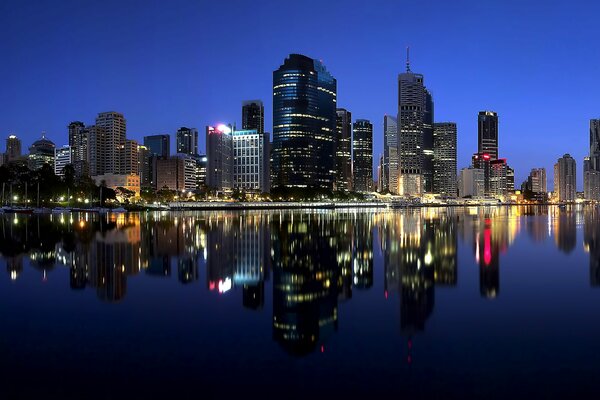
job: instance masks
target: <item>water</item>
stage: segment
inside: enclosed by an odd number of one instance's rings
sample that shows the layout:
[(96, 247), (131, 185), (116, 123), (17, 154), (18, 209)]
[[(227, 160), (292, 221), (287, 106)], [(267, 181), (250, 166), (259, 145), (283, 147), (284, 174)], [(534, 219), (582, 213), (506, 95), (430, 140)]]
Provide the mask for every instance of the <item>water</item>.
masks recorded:
[(122, 215), (69, 214), (44, 216), (0, 215), (0, 262), (7, 270), (0, 278), (0, 394), (2, 398), (227, 398), (243, 396), (292, 398), (383, 395), (401, 398), (534, 397), (562, 397), (597, 393), (596, 377), (600, 371), (600, 217), (595, 208), (497, 207), (384, 211), (380, 210), (239, 212), (133, 213)]

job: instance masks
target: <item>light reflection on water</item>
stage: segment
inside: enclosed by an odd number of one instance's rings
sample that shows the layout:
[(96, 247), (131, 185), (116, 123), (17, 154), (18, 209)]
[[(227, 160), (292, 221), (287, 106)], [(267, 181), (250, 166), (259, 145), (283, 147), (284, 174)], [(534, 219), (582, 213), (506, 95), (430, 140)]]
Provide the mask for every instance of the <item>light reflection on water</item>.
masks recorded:
[[(600, 285), (600, 224), (598, 211), (592, 207), (573, 207), (565, 209), (539, 206), (533, 207), (449, 208), (427, 208), (398, 211), (366, 210), (206, 212), (169, 213), (165, 212), (98, 215), (83, 213), (44, 216), (0, 215), (0, 254), (6, 269), (11, 288), (0, 299), (25, 301), (28, 297), (18, 289), (21, 282), (30, 291), (42, 290), (34, 282), (68, 281), (68, 291), (61, 285), (60, 296), (68, 297), (71, 290), (86, 293), (89, 300), (92, 290), (100, 303), (114, 303), (117, 308), (135, 303), (134, 311), (141, 309), (149, 287), (156, 298), (180, 296), (171, 283), (194, 288), (194, 297), (186, 300), (219, 318), (216, 308), (230, 318), (243, 320), (248, 334), (264, 330), (264, 315), (269, 315), (272, 338), (262, 337), (251, 343), (273, 352), (273, 341), (291, 360), (325, 352), (331, 347), (343, 347), (353, 334), (340, 329), (384, 308), (391, 301), (400, 303), (395, 329), (402, 339), (402, 364), (409, 365), (415, 361), (414, 340), (422, 334), (424, 339), (432, 323), (431, 334), (436, 335), (440, 329), (447, 329), (443, 314), (435, 320), (436, 308), (452, 306), (476, 313), (481, 307), (509, 312), (518, 308), (515, 302), (527, 288), (520, 286), (538, 276), (540, 265), (546, 265), (549, 276), (566, 262), (578, 263), (582, 255), (589, 260), (588, 285), (573, 284), (572, 291)], [(204, 337), (230, 345), (233, 338), (226, 335), (220, 338), (217, 326), (203, 325)], [(174, 324), (175, 315), (188, 306), (171, 304), (158, 318), (165, 324)], [(540, 289), (550, 291), (561, 286), (560, 277)], [(232, 297), (235, 303), (218, 304), (221, 296)], [(241, 311), (255, 313), (256, 317), (248, 323)], [(35, 301), (50, 301), (41, 292), (36, 294)], [(372, 332), (387, 329), (377, 320)], [(436, 359), (423, 350), (423, 362)], [(58, 325), (68, 316), (60, 316)], [(225, 354), (227, 360), (235, 354)]]

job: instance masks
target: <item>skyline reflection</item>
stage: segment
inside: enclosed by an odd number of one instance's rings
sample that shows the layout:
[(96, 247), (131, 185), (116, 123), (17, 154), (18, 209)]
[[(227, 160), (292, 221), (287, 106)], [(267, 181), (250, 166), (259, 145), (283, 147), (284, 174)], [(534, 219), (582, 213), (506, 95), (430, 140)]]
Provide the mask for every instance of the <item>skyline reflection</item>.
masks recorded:
[[(8, 278), (17, 283), (27, 267), (38, 272), (42, 281), (51, 279), (59, 267), (69, 268), (69, 288), (74, 291), (93, 290), (101, 302), (118, 303), (127, 300), (129, 279), (177, 280), (182, 285), (201, 288), (218, 297), (232, 291), (241, 291), (240, 307), (254, 314), (264, 310), (272, 314), (272, 337), (287, 354), (303, 356), (324, 348), (339, 329), (339, 308), (364, 293), (381, 287), (385, 298), (397, 294), (399, 300), (398, 333), (409, 338), (425, 330), (436, 309), (436, 287), (456, 288), (460, 277), (475, 271), (462, 267), (471, 263), (478, 268), (479, 296), (487, 300), (501, 297), (502, 259), (522, 232), (536, 245), (550, 239), (561, 253), (570, 254), (577, 246), (577, 227), (583, 227), (583, 248), (589, 255), (589, 285), (600, 286), (600, 213), (593, 207), (574, 207), (563, 210), (556, 207), (526, 207), (452, 208), (427, 208), (398, 211), (352, 210), (339, 211), (207, 212), (174, 213), (164, 212), (98, 215), (85, 213), (46, 216), (0, 215), (0, 257), (5, 264)], [(459, 274), (459, 242), (471, 249), (472, 259), (462, 261)]]

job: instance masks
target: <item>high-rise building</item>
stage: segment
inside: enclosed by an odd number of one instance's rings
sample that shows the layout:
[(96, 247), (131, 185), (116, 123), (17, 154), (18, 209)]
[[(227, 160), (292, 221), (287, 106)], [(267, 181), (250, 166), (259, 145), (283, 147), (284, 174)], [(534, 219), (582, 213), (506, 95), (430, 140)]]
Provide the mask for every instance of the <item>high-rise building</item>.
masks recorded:
[(142, 145), (138, 145), (138, 157), (138, 171), (140, 178), (140, 183), (141, 187), (147, 188), (152, 186), (153, 177), (152, 164), (152, 158), (149, 150), (146, 146)]
[(89, 128), (86, 128), (83, 122), (79, 121), (75, 121), (68, 124), (69, 145), (72, 151), (71, 160), (72, 163), (78, 176), (89, 174), (89, 148), (88, 144), (89, 138)]
[(547, 193), (547, 183), (546, 172), (545, 168), (533, 168), (530, 173), (531, 183), (531, 191), (534, 193)]
[(206, 148), (208, 161), (207, 166), (207, 185), (210, 187), (220, 191), (233, 189), (233, 150), (232, 129), (231, 125), (221, 124), (215, 127), (211, 126), (206, 126)]
[(180, 191), (185, 190), (185, 162), (183, 157), (174, 156), (165, 158), (161, 157), (157, 157), (155, 160), (156, 166), (156, 187), (158, 191), (164, 188), (171, 190)]
[(51, 168), (54, 172), (55, 145), (53, 142), (46, 138), (44, 132), (41, 138), (33, 143), (29, 148), (29, 152), (28, 163), (30, 169), (35, 170), (39, 169), (45, 164), (49, 164)]
[(278, 69), (273, 72), (273, 161), (272, 165), (274, 178), (273, 187), (315, 187), (327, 189), (333, 189), (335, 174), (335, 146), (337, 82), (321, 62), (299, 54), (291, 54)]
[(336, 172), (335, 189), (348, 191), (352, 190), (352, 133), (351, 112), (339, 107), (336, 111), (336, 155), (335, 159), (336, 165)]
[[(506, 199), (509, 191), (508, 176), (508, 166), (505, 159), (498, 159), (490, 161), (490, 188), (489, 195), (498, 199), (502, 200)], [(514, 182), (513, 184), (512, 190), (514, 190)]]
[(126, 139), (122, 147), (121, 153), (122, 157), (120, 173), (123, 174), (140, 174), (139, 167), (139, 146), (138, 142), (134, 140)]
[(584, 198), (587, 200), (600, 201), (600, 171), (594, 170), (592, 165), (594, 161), (589, 157), (585, 157), (583, 164), (583, 170), (584, 192)]
[(151, 155), (165, 158), (170, 156), (170, 135), (163, 134), (161, 135), (152, 135), (144, 137), (144, 146), (148, 148)]
[(242, 130), (256, 130), (260, 134), (264, 133), (264, 107), (262, 101), (258, 100), (250, 100), (242, 102)]
[(21, 140), (14, 135), (10, 135), (6, 140), (6, 162), (9, 163), (18, 160), (21, 156)]
[(485, 196), (490, 195), (490, 168), (491, 156), (486, 153), (475, 153), (472, 157), (472, 164), (473, 168), (481, 169), (484, 173), (484, 192)]
[(555, 175), (555, 185), (554, 189), (556, 200), (563, 202), (570, 202), (575, 200), (576, 188), (576, 162), (569, 154), (565, 154), (563, 157), (559, 158), (554, 167)]
[(385, 114), (384, 119), (384, 148), (382, 178), (383, 179), (382, 186), (382, 191), (388, 191), (393, 194), (398, 193), (398, 127), (396, 118)]
[(373, 126), (369, 120), (359, 119), (354, 122), (353, 127), (354, 136), (353, 145), (353, 182), (354, 190), (360, 192), (364, 192), (372, 190), (373, 178)]
[(72, 150), (69, 145), (65, 145), (60, 148), (55, 148), (54, 165), (54, 171), (55, 175), (60, 176), (64, 176), (64, 167), (72, 163)]
[[(122, 151), (126, 138), (126, 121), (122, 113), (112, 112), (100, 112), (96, 119), (95, 129), (94, 133), (97, 135), (95, 139), (95, 156), (94, 160), (96, 164), (95, 168), (90, 165), (90, 170), (93, 170), (95, 175), (114, 174), (120, 174), (123, 159), (122, 155)], [(90, 154), (90, 164), (92, 162)], [(92, 150), (90, 145), (90, 153)]]
[(490, 155), (491, 160), (494, 160), (498, 159), (498, 116), (496, 112), (490, 111), (481, 111), (478, 115), (478, 153), (485, 153)]
[(206, 177), (207, 171), (208, 159), (206, 155), (198, 155), (196, 158), (196, 168), (197, 184), (199, 188), (207, 185)]
[(232, 131), (233, 161), (233, 188), (248, 192), (256, 192), (260, 193), (269, 191), (270, 172), (269, 169), (269, 139), (268, 134), (258, 132), (254, 129), (252, 130)]
[(590, 150), (589, 154), (591, 165), (591, 169), (596, 171), (600, 171), (600, 119), (590, 119)]
[(434, 123), (434, 157), (433, 192), (437, 194), (441, 194), (449, 196), (457, 196), (457, 129), (455, 122)]
[(182, 127), (177, 130), (176, 135), (176, 148), (178, 154), (183, 154), (194, 155), (198, 154), (198, 130), (195, 128)]
[(431, 95), (424, 85), (424, 75), (413, 73), (410, 69), (408, 58), (406, 72), (399, 74), (398, 79), (398, 115), (397, 119), (398, 129), (399, 185), (398, 195), (421, 196), (424, 190), (432, 191), (433, 161), (433, 131), (432, 127), (433, 115), (433, 103)]
[(506, 169), (506, 182), (507, 194), (514, 194), (515, 188), (515, 173), (514, 169), (507, 164)]
[(590, 119), (590, 144), (589, 156), (584, 161), (584, 196), (586, 200), (592, 200), (596, 201), (600, 200), (600, 119)]
[(458, 184), (459, 197), (483, 197), (485, 194), (485, 178), (483, 169), (471, 167), (461, 169)]
[(425, 107), (423, 125), (423, 146), (422, 150), (423, 154), (423, 170), (422, 168), (424, 191), (427, 193), (433, 193), (434, 171), (434, 125), (433, 121), (434, 111), (434, 105), (431, 93), (425, 88)]

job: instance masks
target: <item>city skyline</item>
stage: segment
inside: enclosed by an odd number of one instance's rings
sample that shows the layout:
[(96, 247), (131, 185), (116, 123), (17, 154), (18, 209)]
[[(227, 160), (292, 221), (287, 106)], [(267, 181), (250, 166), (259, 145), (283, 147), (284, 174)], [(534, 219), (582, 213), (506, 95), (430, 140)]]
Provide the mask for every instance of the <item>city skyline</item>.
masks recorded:
[[(349, 109), (355, 119), (368, 119), (374, 122), (374, 159), (378, 160), (383, 151), (383, 114), (395, 115), (397, 74), (404, 70), (405, 47), (410, 44), (412, 68), (427, 77), (427, 85), (436, 100), (436, 121), (456, 121), (458, 131), (458, 169), (466, 167), (477, 146), (477, 113), (484, 110), (498, 112), (502, 156), (507, 158), (516, 172), (516, 185), (525, 180), (531, 168), (545, 167), (551, 176), (552, 165), (561, 154), (570, 153), (579, 164), (587, 154), (588, 121), (599, 116), (593, 97), (599, 84), (594, 78), (593, 62), (598, 44), (586, 40), (584, 45), (569, 39), (593, 37), (593, 3), (586, 11), (572, 10), (566, 1), (540, 9), (528, 5), (490, 4), (467, 7), (472, 2), (466, 1), (463, 8), (436, 2), (422, 6), (431, 13), (430, 21), (410, 12), (414, 6), (407, 4), (399, 18), (406, 26), (401, 29), (383, 23), (398, 13), (398, 5), (384, 4), (366, 9), (355, 3), (339, 11), (332, 21), (332, 26), (301, 36), (303, 26), (318, 26), (324, 17), (318, 15), (303, 19), (304, 11), (298, 10), (298, 18), (284, 23), (275, 17), (286, 11), (273, 11), (267, 2), (255, 5), (240, 5), (241, 11), (230, 16), (234, 21), (254, 15), (264, 20), (273, 18), (274, 29), (285, 27), (281, 35), (271, 39), (266, 28), (258, 29), (258, 47), (245, 49), (241, 35), (204, 32), (202, 37), (185, 28), (186, 24), (170, 21), (174, 16), (192, 19), (206, 13), (217, 15), (224, 9), (222, 5), (181, 2), (166, 11), (159, 4), (138, 10), (135, 3), (125, 3), (117, 21), (134, 16), (130, 25), (120, 27), (124, 48), (112, 48), (116, 34), (78, 24), (67, 31), (56, 28), (67, 19), (82, 17), (93, 12), (102, 15), (108, 11), (91, 4), (36, 5), (34, 13), (25, 5), (13, 5), (2, 13), (2, 28), (12, 39), (0, 48), (11, 62), (0, 66), (0, 71), (9, 78), (0, 103), (7, 114), (0, 125), (2, 139), (13, 133), (22, 138), (25, 149), (44, 132), (58, 146), (66, 144), (63, 134), (71, 121), (92, 121), (98, 112), (113, 110), (124, 114), (128, 121), (128, 137), (141, 142), (143, 136), (166, 133), (173, 136), (179, 126), (202, 127), (220, 122), (241, 124), (239, 106), (243, 100), (261, 99), (265, 107), (265, 131), (272, 132), (272, 92), (269, 75), (289, 53), (300, 53), (322, 60), (339, 82), (338, 107)], [(361, 61), (351, 57), (349, 44), (337, 49), (321, 44), (317, 37), (334, 32), (345, 35), (366, 53)], [(252, 63), (228, 63), (223, 67), (206, 62), (228, 46), (240, 59), (250, 59)], [(143, 50), (174, 56), (189, 54), (190, 60), (183, 72), (177, 63), (144, 58)], [(345, 21), (357, 19), (362, 11), (373, 17), (356, 34), (347, 29)], [(561, 99), (574, 86), (586, 87), (576, 104), (565, 104)], [(139, 34), (149, 21), (166, 23), (148, 37)], [(410, 30), (419, 24), (432, 29), (432, 38), (423, 39)], [(44, 60), (45, 67), (31, 76), (36, 51)], [(570, 33), (567, 37), (545, 26), (561, 23)], [(549, 138), (543, 151), (530, 152), (540, 140)], [(31, 21), (32, 30), (16, 29), (15, 23)], [(477, 16), (495, 12), (497, 17), (479, 23)], [(99, 50), (122, 57), (122, 62), (111, 61)], [(493, 56), (483, 62), (478, 55), (487, 50)], [(435, 24), (442, 22), (447, 29), (443, 37)], [(560, 119), (530, 117), (536, 115), (561, 115)], [(577, 176), (577, 189), (583, 190), (583, 177)], [(499, 25), (503, 18), (513, 22), (507, 27)], [(71, 63), (78, 59), (82, 67), (75, 70)], [(561, 17), (568, 11), (574, 18), (565, 20)], [(205, 148), (204, 139), (200, 134), (199, 147)], [(88, 43), (98, 43), (100, 50), (94, 48)], [(368, 31), (375, 25), (386, 27)], [(469, 76), (468, 84), (459, 78)], [(569, 83), (560, 78), (570, 75)], [(476, 37), (471, 35), (478, 30), (482, 33)], [(43, 32), (46, 40), (38, 40)], [(563, 140), (566, 131), (570, 140)], [(183, 38), (175, 47), (170, 45)]]

